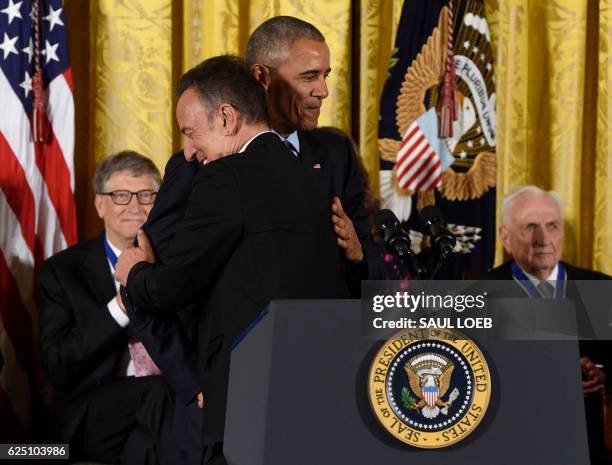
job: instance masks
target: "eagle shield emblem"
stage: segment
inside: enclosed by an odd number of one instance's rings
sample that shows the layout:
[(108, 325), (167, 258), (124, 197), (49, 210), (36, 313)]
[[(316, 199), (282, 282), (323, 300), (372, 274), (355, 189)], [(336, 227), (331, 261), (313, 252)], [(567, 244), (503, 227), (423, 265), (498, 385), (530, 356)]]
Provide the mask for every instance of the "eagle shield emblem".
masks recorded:
[(460, 441), (476, 428), (486, 413), (491, 393), (491, 380), (486, 359), (476, 344), (457, 330), (418, 329), (398, 332), (383, 344), (374, 357), (369, 373), (369, 393), (370, 403), (374, 414), (385, 429), (400, 441), (420, 448), (439, 448), (449, 446)]

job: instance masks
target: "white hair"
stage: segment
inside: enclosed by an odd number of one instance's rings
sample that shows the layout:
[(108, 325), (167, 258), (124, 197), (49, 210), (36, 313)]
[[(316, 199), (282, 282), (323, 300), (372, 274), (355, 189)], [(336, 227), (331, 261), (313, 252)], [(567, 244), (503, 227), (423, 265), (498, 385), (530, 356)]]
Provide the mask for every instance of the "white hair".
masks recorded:
[(510, 192), (503, 200), (501, 210), (501, 217), (502, 225), (507, 225), (510, 210), (515, 200), (519, 197), (526, 195), (534, 196), (537, 195), (544, 196), (550, 199), (558, 206), (561, 217), (563, 216), (563, 202), (561, 197), (556, 191), (546, 191), (534, 185), (528, 185), (526, 186), (521, 186), (513, 188)]

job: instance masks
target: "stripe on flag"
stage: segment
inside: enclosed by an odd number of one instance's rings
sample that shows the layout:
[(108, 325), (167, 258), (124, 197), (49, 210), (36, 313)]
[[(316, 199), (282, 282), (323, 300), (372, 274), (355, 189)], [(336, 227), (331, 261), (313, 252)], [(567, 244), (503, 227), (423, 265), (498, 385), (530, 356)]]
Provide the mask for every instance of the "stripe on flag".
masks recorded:
[(398, 184), (400, 188), (415, 191), (422, 191), (434, 188), (438, 186), (441, 180), (441, 161), (438, 155), (419, 126), (419, 121), (417, 118), (408, 128), (400, 146), (397, 156), (397, 174)]
[[(42, 386), (38, 359), (37, 318), (34, 301), (35, 271), (42, 260), (76, 242), (76, 219), (74, 199), (74, 109), (72, 77), (67, 48), (66, 23), (61, 0), (39, 0), (38, 21), (40, 35), (36, 37), (34, 23), (35, 14), (34, 2), (25, 0), (12, 6), (20, 14), (0, 14), (0, 38), (6, 46), (0, 53), (0, 205), (0, 287), (0, 347), (6, 363), (0, 374), (0, 431), (22, 431), (25, 439), (32, 430), (34, 417), (41, 414)], [(40, 65), (45, 96), (49, 99), (43, 102), (50, 130), (46, 142), (33, 143), (31, 127), (34, 88), (32, 80), (37, 61)]]

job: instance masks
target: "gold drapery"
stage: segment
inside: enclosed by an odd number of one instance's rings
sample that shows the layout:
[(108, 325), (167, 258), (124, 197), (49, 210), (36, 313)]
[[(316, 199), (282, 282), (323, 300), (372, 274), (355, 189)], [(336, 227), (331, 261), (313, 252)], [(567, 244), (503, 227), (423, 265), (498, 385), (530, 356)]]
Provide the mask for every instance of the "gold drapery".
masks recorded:
[[(612, 174), (612, 152), (609, 144), (610, 134), (609, 121), (612, 108), (609, 91), (612, 82), (610, 48), (612, 38), (611, 1), (569, 0), (559, 1), (494, 0), (485, 2), (496, 53), (498, 136), (497, 140), (498, 172), (498, 202), (515, 185), (533, 184), (559, 192), (564, 200), (566, 225), (565, 230), (564, 258), (571, 263), (612, 273), (612, 184), (609, 179)], [(498, 262), (502, 256), (502, 249), (498, 243)]]
[[(68, 23), (72, 56), (89, 57), (88, 66), (73, 61), (76, 90), (77, 134), (77, 191), (88, 192), (93, 163), (115, 151), (131, 147), (153, 158), (161, 170), (172, 151), (181, 145), (174, 119), (172, 88), (178, 74), (206, 58), (221, 53), (243, 54), (248, 34), (265, 19), (278, 14), (293, 15), (314, 23), (325, 35), (331, 50), (332, 72), (329, 81), (330, 95), (323, 107), (319, 124), (336, 126), (356, 136), (368, 171), (376, 187), (379, 153), (376, 145), (380, 97), (403, 0), (122, 0), (90, 0), (89, 10), (82, 9), (83, 0), (64, 0), (70, 21), (87, 11), (90, 29)], [(499, 200), (514, 185), (531, 183), (559, 191), (566, 202), (566, 229), (565, 258), (572, 263), (612, 273), (612, 189), (608, 180), (612, 172), (609, 122), (612, 106), (609, 90), (611, 82), (611, 0), (487, 0), (486, 6), (496, 57), (497, 92), (498, 196)], [(91, 237), (99, 226), (91, 217), (90, 197), (79, 197), (80, 238)], [(502, 255), (498, 246), (498, 262)]]
[(172, 2), (168, 0), (91, 0), (94, 65), (96, 79), (94, 109), (94, 156), (96, 161), (124, 149), (132, 149), (151, 157), (161, 169), (172, 149), (172, 15)]

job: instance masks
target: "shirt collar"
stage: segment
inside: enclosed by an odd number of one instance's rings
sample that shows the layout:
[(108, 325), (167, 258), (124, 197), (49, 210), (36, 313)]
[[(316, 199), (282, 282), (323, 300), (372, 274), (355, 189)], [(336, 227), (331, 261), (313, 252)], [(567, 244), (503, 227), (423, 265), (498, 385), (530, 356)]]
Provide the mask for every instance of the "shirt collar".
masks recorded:
[[(558, 275), (559, 270), (558, 263), (550, 274), (545, 280), (546, 281), (550, 283), (555, 289), (556, 287), (556, 282)], [(538, 284), (543, 280), (536, 277), (528, 273), (524, 270), (523, 271), (525, 274), (533, 284), (537, 287)]]
[(271, 132), (276, 134), (276, 132), (272, 130), (265, 130), (256, 134), (250, 139), (246, 142), (238, 152), (239, 153), (243, 153), (247, 148), (253, 140), (260, 136), (262, 134)]
[(286, 138), (276, 132), (276, 131), (273, 130), (271, 131), (278, 135), (281, 139), (281, 140), (290, 142), (293, 147), (294, 147), (298, 155), (300, 152), (300, 143), (298, 135), (297, 130), (296, 130), (289, 134)]
[(299, 155), (300, 151), (300, 144), (298, 135), (297, 130), (288, 135), (289, 136), (285, 139), (291, 143), (298, 153)]

